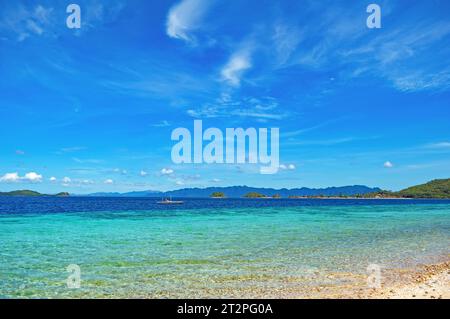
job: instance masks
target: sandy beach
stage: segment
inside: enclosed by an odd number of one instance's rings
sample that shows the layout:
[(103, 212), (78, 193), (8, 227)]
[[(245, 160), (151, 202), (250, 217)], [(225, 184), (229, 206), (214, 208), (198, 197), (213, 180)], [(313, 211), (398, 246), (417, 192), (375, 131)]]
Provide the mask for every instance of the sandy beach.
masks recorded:
[(368, 288), (365, 280), (365, 276), (354, 276), (353, 280), (348, 280), (353, 276), (347, 276), (347, 280), (352, 281), (349, 285), (345, 285), (324, 287), (317, 288), (308, 295), (302, 295), (301, 298), (322, 298), (327, 299), (331, 298), (344, 299), (450, 299), (450, 260), (436, 264), (426, 265), (422, 265), (412, 269), (404, 269), (388, 270), (383, 273), (383, 280), (380, 288), (376, 289)]
[(388, 285), (380, 290), (368, 295), (369, 298), (405, 299), (450, 299), (450, 262), (445, 262), (440, 264), (422, 266), (418, 271), (406, 271), (405, 274), (408, 279), (403, 279), (404, 282)]
[[(302, 281), (301, 277), (293, 278), (285, 278), (279, 281), (280, 286), (269, 288), (257, 288), (253, 286), (247, 286), (246, 288), (232, 289), (210, 290), (209, 294), (215, 297), (237, 298), (300, 299), (450, 299), (450, 260), (436, 264), (419, 266), (412, 269), (405, 269), (385, 270), (382, 275), (383, 277), (381, 287), (377, 289), (369, 288), (367, 284), (367, 276), (350, 273), (329, 273), (325, 275), (326, 279), (324, 284), (315, 286), (306, 286), (299, 283)], [(311, 273), (302, 279), (324, 275)]]
[(295, 284), (289, 287), (288, 283), (284, 288), (265, 291), (258, 295), (246, 294), (246, 297), (294, 299), (450, 299), (450, 261), (447, 257), (447, 260), (436, 264), (422, 265), (413, 268), (401, 269), (388, 269), (383, 271), (382, 276), (381, 288), (369, 288), (367, 282), (367, 276), (350, 273), (336, 273), (325, 275), (330, 281), (326, 284), (309, 287), (300, 287)]

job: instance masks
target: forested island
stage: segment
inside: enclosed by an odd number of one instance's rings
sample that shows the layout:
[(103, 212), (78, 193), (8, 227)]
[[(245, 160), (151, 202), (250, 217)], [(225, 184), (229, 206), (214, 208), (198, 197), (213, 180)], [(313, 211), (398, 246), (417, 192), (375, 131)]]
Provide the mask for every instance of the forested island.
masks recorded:
[(18, 191), (4, 192), (0, 192), (0, 196), (14, 196), (21, 197), (19, 196), (26, 197), (32, 197), (45, 196), (64, 197), (70, 196), (70, 194), (66, 192), (61, 192), (57, 194), (51, 195), (46, 194), (42, 194), (38, 192), (29, 190), (16, 190)]
[(385, 190), (363, 194), (357, 194), (353, 196), (339, 195), (341, 196), (310, 196), (306, 197), (302, 196), (290, 196), (290, 198), (357, 198), (378, 199), (389, 198), (424, 199), (450, 199), (450, 179), (437, 179), (424, 184), (413, 186), (397, 192), (387, 191)]
[[(450, 179), (437, 179), (424, 184), (413, 186), (397, 192), (382, 190), (375, 192), (361, 194), (349, 195), (342, 194), (330, 196), (331, 195), (320, 195), (306, 196), (302, 195), (296, 196), (297, 195), (288, 196), (288, 198), (295, 199), (307, 198), (342, 199), (348, 198), (375, 199), (390, 199), (388, 198), (397, 199), (407, 198), (414, 199), (450, 199)], [(278, 194), (270, 196), (256, 192), (250, 192), (243, 197), (248, 198), (280, 198), (282, 197)]]

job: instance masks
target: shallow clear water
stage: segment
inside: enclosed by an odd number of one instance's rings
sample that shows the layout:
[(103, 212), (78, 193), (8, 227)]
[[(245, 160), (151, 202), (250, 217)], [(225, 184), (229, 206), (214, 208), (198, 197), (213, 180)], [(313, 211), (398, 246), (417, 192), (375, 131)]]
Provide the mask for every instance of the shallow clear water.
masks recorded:
[[(0, 198), (0, 297), (50, 298), (55, 297), (191, 297), (217, 295), (217, 291), (223, 291), (247, 288), (270, 289), (296, 285), (317, 285), (330, 273), (345, 273), (364, 274), (369, 264), (374, 263), (386, 268), (408, 267), (436, 261), (450, 253), (450, 201), (424, 201), (280, 200), (187, 200), (184, 206), (159, 207), (154, 199), (114, 199), (52, 198), (26, 199)], [(66, 287), (66, 268), (70, 263), (81, 266), (81, 288), (73, 290)], [(308, 277), (313, 273), (319, 276)]]

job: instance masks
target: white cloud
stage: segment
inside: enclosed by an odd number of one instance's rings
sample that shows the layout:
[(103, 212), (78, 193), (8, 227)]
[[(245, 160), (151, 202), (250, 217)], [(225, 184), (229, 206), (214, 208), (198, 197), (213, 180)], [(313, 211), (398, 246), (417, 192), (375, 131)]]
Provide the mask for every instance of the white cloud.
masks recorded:
[(280, 164), (279, 167), (280, 170), (295, 170), (296, 168), (297, 167), (293, 164)]
[(56, 177), (52, 177), (48, 180), (51, 182), (56, 182), (57, 181)]
[(15, 172), (16, 173), (8, 173), (3, 176), (0, 178), (0, 182), (12, 183), (13, 182), (33, 182), (31, 183), (41, 182), (43, 177), (41, 175), (34, 172), (30, 172), (26, 174), (22, 178), (19, 174)]
[(183, 0), (171, 8), (168, 14), (166, 24), (166, 32), (168, 36), (177, 39), (183, 40), (187, 42), (194, 42), (195, 38), (192, 32), (200, 27), (201, 20), (206, 12), (211, 1), (205, 0)]
[(7, 173), (2, 177), (0, 178), (0, 182), (5, 182), (9, 183), (13, 182), (17, 182), (21, 179), (20, 178), (18, 174), (19, 173)]
[(30, 182), (41, 182), (43, 177), (41, 177), (43, 176), (34, 172), (30, 172), (26, 174), (25, 175), (23, 179)]
[(211, 182), (216, 183), (222, 182), (221, 181), (221, 179), (215, 178), (211, 180)]
[(235, 87), (239, 86), (241, 82), (241, 78), (244, 72), (252, 66), (249, 51), (245, 50), (234, 54), (229, 61), (224, 67), (221, 72), (222, 80), (226, 82), (230, 85)]
[(170, 175), (174, 173), (174, 170), (173, 170), (169, 168), (164, 168), (161, 170), (161, 174), (164, 175)]
[(106, 179), (104, 182), (104, 184), (109, 184), (109, 185), (114, 183), (115, 182), (111, 179)]
[(142, 170), (141, 169), (140, 176), (144, 177), (148, 175), (148, 173), (146, 171)]
[(384, 167), (387, 168), (392, 168), (394, 166), (393, 163), (389, 162), (391, 161), (387, 161), (384, 163)]
[(64, 177), (62, 180), (62, 181), (64, 184), (68, 184), (71, 183), (71, 179), (68, 177)]
[(125, 175), (129, 172), (127, 170), (118, 168), (117, 168), (113, 169), (114, 174), (115, 173), (118, 173), (124, 175)]

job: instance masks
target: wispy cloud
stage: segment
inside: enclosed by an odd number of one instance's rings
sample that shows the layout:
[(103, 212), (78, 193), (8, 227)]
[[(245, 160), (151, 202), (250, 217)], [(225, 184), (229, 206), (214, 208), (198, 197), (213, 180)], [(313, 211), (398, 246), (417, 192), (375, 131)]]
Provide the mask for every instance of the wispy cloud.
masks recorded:
[(73, 147), (69, 147), (61, 148), (60, 151), (62, 153), (71, 153), (80, 151), (88, 149), (85, 147), (79, 146), (75, 146)]
[[(337, 51), (353, 68), (353, 75), (357, 76), (364, 74), (385, 78), (390, 81), (393, 87), (401, 91), (407, 92), (427, 90), (441, 90), (450, 88), (450, 65), (443, 56), (450, 54), (449, 50), (441, 48), (442, 41), (450, 36), (450, 23), (441, 21), (427, 21), (417, 23), (413, 25), (409, 24), (395, 28), (373, 38), (364, 44), (358, 46), (353, 44), (351, 49), (345, 50), (341, 49)], [(435, 59), (429, 60), (430, 54), (434, 55)], [(442, 55), (442, 59), (435, 57)], [(346, 46), (350, 47), (351, 43)]]
[(166, 120), (164, 120), (151, 126), (159, 128), (168, 127), (172, 125)]
[[(57, 4), (53, 7), (47, 6), (41, 4), (35, 5), (24, 4), (20, 2), (16, 4), (12, 4), (5, 7), (0, 14), (0, 31), (7, 31), (7, 37), (2, 38), (21, 42), (34, 36), (53, 38), (56, 39), (58, 35), (67, 30), (64, 23), (66, 18), (65, 5), (61, 6)], [(82, 6), (82, 27), (73, 31), (75, 35), (81, 35), (87, 31), (106, 23), (114, 21), (125, 6), (125, 2), (121, 0), (110, 0), (107, 5), (98, 0), (87, 0)]]
[(258, 98), (252, 97), (248, 98), (234, 98), (232, 95), (223, 93), (214, 103), (208, 103), (199, 108), (187, 110), (187, 114), (196, 118), (208, 118), (229, 117), (262, 119), (277, 120), (281, 120), (289, 116), (291, 114), (286, 111), (281, 111), (279, 108), (279, 104), (275, 98), (269, 97), (262, 97)]
[(351, 137), (344, 137), (342, 138), (338, 138), (322, 140), (310, 140), (296, 141), (284, 143), (283, 145), (290, 146), (303, 146), (301, 145), (308, 146), (328, 146), (335, 145), (357, 141), (362, 139), (363, 138)]
[(50, 29), (54, 23), (53, 8), (49, 7), (45, 7), (41, 5), (37, 5), (33, 7), (26, 7), (21, 4), (19, 4), (3, 11), (0, 17), (0, 30), (4, 30), (14, 35), (15, 40), (21, 42), (32, 36), (41, 36), (45, 34), (51, 34)]
[(272, 37), (273, 43), (275, 50), (274, 50), (278, 66), (281, 66), (288, 62), (292, 54), (293, 54), (304, 37), (303, 32), (299, 27), (285, 23), (278, 23), (274, 25)]
[(177, 39), (183, 40), (190, 43), (195, 43), (196, 38), (193, 32), (200, 28), (202, 19), (208, 8), (211, 5), (211, 1), (203, 0), (183, 0), (171, 8), (168, 14), (166, 24), (166, 32), (168, 36)]
[(106, 3), (100, 0), (90, 0), (83, 6), (82, 17), (82, 26), (80, 29), (76, 29), (75, 34), (78, 35), (84, 34), (87, 31), (97, 28), (102, 25), (113, 22), (120, 14), (125, 7), (126, 6), (126, 2), (122, 0), (110, 0)]
[(71, 159), (77, 163), (84, 164), (86, 163), (91, 164), (99, 164), (104, 162), (103, 160), (97, 159), (82, 159), (75, 157)]
[(425, 145), (425, 148), (434, 149), (450, 149), (450, 142), (439, 142), (437, 143), (433, 143)]
[(251, 68), (252, 64), (251, 65), (250, 49), (244, 49), (233, 54), (227, 64), (223, 68), (221, 72), (221, 76), (224, 81), (230, 85), (236, 87), (240, 85), (242, 76), (247, 69)]
[(331, 119), (333, 120), (328, 120), (313, 126), (303, 128), (298, 130), (282, 133), (282, 136), (288, 138), (297, 136), (312, 131), (325, 127), (330, 124), (337, 122), (344, 119), (344, 118), (340, 117), (342, 118)]

